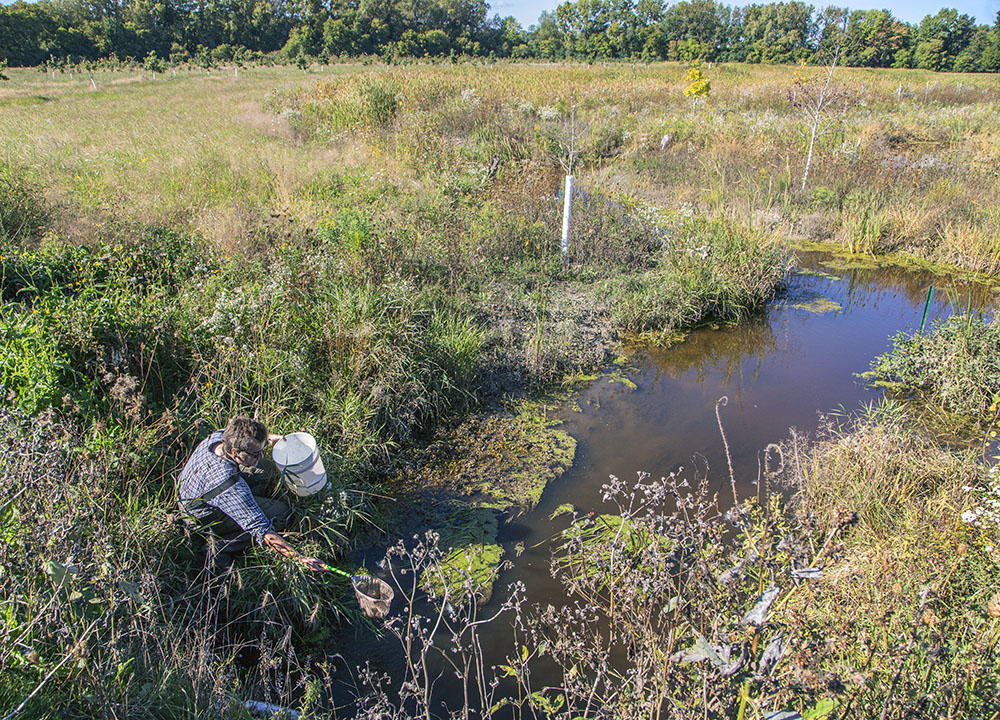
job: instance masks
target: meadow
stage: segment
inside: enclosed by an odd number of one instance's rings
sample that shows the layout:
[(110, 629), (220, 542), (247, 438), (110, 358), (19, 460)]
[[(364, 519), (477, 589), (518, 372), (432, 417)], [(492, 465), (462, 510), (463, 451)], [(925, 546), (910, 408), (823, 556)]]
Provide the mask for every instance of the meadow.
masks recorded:
[[(809, 121), (788, 97), (816, 85), (817, 68), (703, 65), (708, 95), (686, 97), (692, 79), (683, 65), (532, 65), (471, 63), (224, 69), (66, 76), (14, 68), (0, 87), (0, 323), (4, 445), (0, 530), (4, 533), (0, 704), (30, 717), (240, 716), (243, 700), (267, 700), (322, 715), (334, 690), (325, 644), (337, 624), (362, 623), (344, 587), (254, 553), (226, 580), (205, 575), (198, 545), (177, 519), (172, 477), (199, 438), (237, 412), (256, 412), (274, 429), (309, 428), (320, 440), (333, 487), (300, 509), (292, 535), (303, 547), (346, 565), (353, 549), (376, 539), (394, 498), (420, 492), (424, 476), (397, 472), (441, 426), (484, 412), (522, 447), (548, 447), (565, 462), (567, 445), (531, 416), (524, 399), (573, 384), (612, 361), (621, 342), (669, 343), (701, 323), (740, 323), (781, 292), (796, 243), (821, 242), (870, 262), (902, 261), (991, 282), (999, 271), (1000, 85), (995, 76), (838, 68), (841, 103), (826, 112), (804, 190)], [(945, 453), (908, 413), (890, 408), (809, 444), (789, 446), (799, 459), (785, 481), (798, 498), (788, 510), (766, 496), (729, 527), (705, 499), (695, 520), (641, 519), (609, 538), (576, 523), (587, 543), (566, 537), (567, 594), (586, 590), (600, 615), (608, 585), (572, 561), (630, 541), (638, 589), (692, 583), (692, 607), (637, 639), (628, 635), (653, 615), (627, 617), (617, 631), (649, 672), (649, 684), (604, 706), (605, 716), (760, 717), (777, 706), (859, 717), (901, 717), (929, 706), (949, 717), (985, 712), (995, 681), (997, 615), (987, 579), (995, 569), (995, 521), (962, 522), (978, 491), (989, 507), (991, 477), (975, 455)], [(881, 380), (967, 416), (978, 437), (993, 431), (1000, 381), (984, 358), (997, 346), (991, 325), (971, 319), (880, 360)], [(663, 647), (697, 635), (714, 648), (740, 633), (757, 654), (766, 635), (707, 620), (752, 609), (767, 577), (784, 576), (794, 558), (864, 568), (875, 553), (886, 570), (879, 575), (830, 571), (810, 603), (783, 584), (786, 631), (803, 644), (779, 683), (762, 659), (734, 675), (714, 661), (664, 664)], [(423, 568), (456, 549), (487, 562), (490, 518), (481, 537), (458, 533), (413, 562)], [(359, 680), (357, 704), (374, 715), (406, 717), (415, 706)], [(570, 717), (579, 697), (556, 699), (526, 690), (518, 706), (523, 717)], [(715, 579), (752, 544), (765, 559), (733, 593), (719, 592)], [(562, 176), (571, 168), (578, 183), (567, 259), (559, 251)], [(544, 622), (524, 631), (535, 643), (509, 673), (521, 683), (529, 655), (572, 645), (567, 638), (540, 640)], [(866, 623), (838, 626), (845, 592), (860, 602)], [(591, 654), (560, 656), (567, 669), (590, 667), (608, 647), (587, 643)], [(634, 554), (645, 532), (669, 537), (671, 552)], [(490, 504), (531, 503), (541, 489), (517, 489)], [(712, 683), (702, 702), (668, 703), (667, 697)], [(695, 579), (675, 561), (700, 553), (708, 572)], [(647, 595), (626, 600), (638, 613), (662, 611)], [(926, 373), (941, 358), (952, 358), (952, 374)], [(925, 581), (938, 586), (921, 604), (911, 602)], [(790, 553), (776, 543), (786, 535), (803, 548)], [(742, 539), (723, 551), (719, 539), (733, 531)], [(935, 575), (953, 557), (945, 583)], [(873, 498), (872, 477), (887, 489)]]

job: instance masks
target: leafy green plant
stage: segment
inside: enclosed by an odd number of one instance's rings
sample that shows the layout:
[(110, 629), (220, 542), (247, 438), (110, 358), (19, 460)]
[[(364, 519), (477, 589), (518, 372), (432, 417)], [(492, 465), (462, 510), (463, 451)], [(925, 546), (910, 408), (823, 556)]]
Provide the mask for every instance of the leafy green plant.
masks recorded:
[(1000, 391), (1000, 326), (980, 316), (970, 315), (953, 316), (946, 321), (933, 325), (927, 334), (898, 333), (892, 340), (894, 349), (873, 361), (868, 377), (878, 385), (905, 392), (922, 392), (949, 411), (981, 418)]

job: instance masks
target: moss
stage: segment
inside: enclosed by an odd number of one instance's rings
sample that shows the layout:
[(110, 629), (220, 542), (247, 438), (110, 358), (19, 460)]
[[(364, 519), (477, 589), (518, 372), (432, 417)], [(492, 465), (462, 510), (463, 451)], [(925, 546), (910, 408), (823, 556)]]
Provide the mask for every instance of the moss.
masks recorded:
[(799, 269), (794, 272), (795, 275), (804, 276), (817, 277), (837, 281), (841, 280), (840, 276), (818, 270)]
[(839, 255), (833, 259), (822, 262), (823, 266), (835, 271), (843, 271), (855, 269), (877, 269), (885, 265), (881, 261), (869, 256), (847, 256)]
[(446, 586), (450, 597), (471, 591), (477, 595), (478, 602), (483, 603), (488, 602), (492, 595), (493, 585), (497, 577), (504, 550), (497, 544), (474, 544), (453, 549), (440, 564), (440, 576), (428, 578), (428, 590), (438, 596)]
[(616, 370), (606, 376), (609, 383), (618, 383), (623, 385), (631, 390), (635, 390), (638, 389), (638, 385), (622, 372), (620, 370)]
[(564, 503), (559, 506), (550, 514), (549, 519), (552, 520), (563, 515), (572, 514), (576, 511), (576, 507), (570, 503)]
[(510, 512), (528, 511), (536, 505), (546, 485), (572, 464), (577, 444), (572, 437), (557, 428), (558, 422), (547, 418), (545, 405), (533, 402), (523, 402), (511, 412), (470, 416), (454, 427), (441, 432), (428, 446), (416, 452), (411, 464), (420, 469), (409, 473), (408, 481), (415, 487), (443, 488), (477, 505)]
[(447, 504), (447, 509), (442, 515), (443, 526), (439, 529), (441, 549), (447, 550), (490, 543), (495, 540), (498, 528), (497, 511), (486, 506), (478, 506), (457, 502)]
[(623, 345), (627, 347), (651, 347), (666, 348), (684, 341), (690, 333), (690, 329), (683, 330), (657, 331), (650, 331), (635, 333), (629, 333), (623, 337)]
[(504, 552), (496, 542), (500, 514), (519, 514), (535, 507), (548, 483), (571, 466), (575, 455), (576, 441), (547, 416), (547, 406), (542, 403), (523, 401), (510, 411), (469, 416), (455, 426), (440, 430), (429, 444), (413, 452), (395, 479), (410, 488), (416, 508), (407, 503), (405, 516), (401, 513), (397, 524), (404, 525), (419, 515), (424, 525), (439, 531), (441, 548), (448, 552), (444, 582), (456, 588), (468, 580), (479, 597), (488, 599)]
[(504, 553), (503, 549), (495, 543), (498, 529), (498, 512), (494, 509), (453, 500), (441, 504), (442, 511), (438, 516), (439, 547), (446, 554), (440, 565), (441, 575), (437, 577), (427, 576), (428, 591), (439, 595), (446, 585), (450, 594), (460, 593), (465, 588), (477, 594), (480, 602), (487, 602), (492, 595), (492, 586), (497, 576)]
[[(799, 251), (829, 253), (833, 257), (821, 264), (834, 272), (856, 269), (875, 269), (891, 267), (925, 272), (938, 276), (971, 281), (987, 285), (994, 290), (1000, 289), (1000, 283), (995, 278), (955, 264), (934, 261), (921, 256), (899, 252), (871, 255), (846, 252), (841, 244), (837, 243), (801, 241), (793, 244), (792, 248)], [(798, 274), (812, 274), (832, 278), (835, 277), (826, 273), (799, 269)]]

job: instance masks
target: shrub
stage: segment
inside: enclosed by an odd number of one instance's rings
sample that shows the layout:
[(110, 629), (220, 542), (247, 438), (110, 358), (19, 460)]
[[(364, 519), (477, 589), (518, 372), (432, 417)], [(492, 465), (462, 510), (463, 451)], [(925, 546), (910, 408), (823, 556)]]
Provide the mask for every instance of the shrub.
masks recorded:
[(91, 247), (72, 247), (55, 240), (35, 252), (8, 247), (0, 255), (3, 302), (0, 306), (0, 333), (6, 350), (0, 363), (1, 379), (19, 407), (30, 412), (64, 406), (95, 421), (107, 419), (108, 414), (133, 420), (149, 410), (151, 400), (161, 407), (186, 378), (187, 356), (181, 334), (184, 323), (169, 298), (195, 271), (197, 245), (181, 234), (152, 230), (122, 244), (101, 243)]
[(932, 400), (951, 412), (974, 416), (983, 415), (1000, 394), (1000, 325), (972, 315), (960, 315), (934, 325), (928, 334), (899, 333), (892, 339), (893, 349), (873, 361), (869, 376), (879, 385), (906, 392), (926, 392)]

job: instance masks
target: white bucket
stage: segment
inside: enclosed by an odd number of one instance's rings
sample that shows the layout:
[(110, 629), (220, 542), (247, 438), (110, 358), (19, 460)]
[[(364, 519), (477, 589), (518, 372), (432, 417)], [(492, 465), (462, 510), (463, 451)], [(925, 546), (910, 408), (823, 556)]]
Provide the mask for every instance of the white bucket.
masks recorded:
[(317, 445), (314, 436), (304, 432), (297, 432), (285, 436), (285, 438), (276, 442), (272, 451), (272, 458), (285, 481), (287, 487), (295, 494), (301, 497), (313, 495), (321, 490), (326, 485), (326, 471), (318, 452)]

